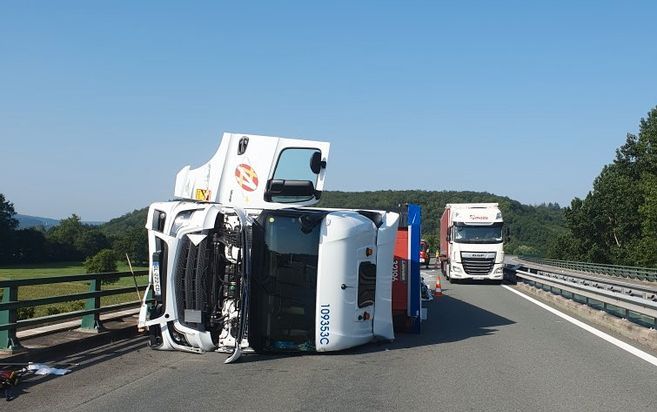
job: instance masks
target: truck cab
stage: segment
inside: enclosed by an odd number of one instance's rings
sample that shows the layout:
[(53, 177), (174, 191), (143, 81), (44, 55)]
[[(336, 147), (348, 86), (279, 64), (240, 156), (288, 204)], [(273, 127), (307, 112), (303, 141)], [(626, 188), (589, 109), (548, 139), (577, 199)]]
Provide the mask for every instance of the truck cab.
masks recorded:
[(429, 245), (428, 241), (427, 241), (423, 239), (420, 242), (419, 262), (427, 268), (429, 268), (430, 260), (430, 252)]
[(447, 204), (441, 220), (440, 235), (440, 255), (441, 269), (446, 278), (452, 282), (464, 279), (503, 281), (503, 262), (504, 258), (502, 229), (503, 225), (502, 215), (497, 203), (473, 203), (471, 204)]
[(226, 133), (215, 155), (205, 164), (195, 170), (187, 166), (177, 174), (173, 201), (154, 203), (149, 208), (147, 223), (150, 257), (149, 286), (140, 311), (139, 326), (149, 330), (151, 348), (194, 352), (215, 351), (231, 353), (226, 362), (234, 362), (245, 352), (319, 352), (339, 350), (363, 344), (375, 339), (393, 339), (391, 307), (393, 246), (399, 215), (384, 211), (310, 208), (321, 197), (328, 160), (329, 143), (243, 134)]

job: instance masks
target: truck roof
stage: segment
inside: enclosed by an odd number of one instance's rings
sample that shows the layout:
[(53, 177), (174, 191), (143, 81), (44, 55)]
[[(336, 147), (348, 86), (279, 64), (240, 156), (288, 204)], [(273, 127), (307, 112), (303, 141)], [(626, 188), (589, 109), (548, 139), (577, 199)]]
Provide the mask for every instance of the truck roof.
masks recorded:
[(446, 209), (450, 208), (453, 209), (462, 208), (475, 209), (479, 208), (483, 209), (496, 208), (500, 207), (498, 203), (452, 203), (450, 204), (446, 204), (445, 207)]

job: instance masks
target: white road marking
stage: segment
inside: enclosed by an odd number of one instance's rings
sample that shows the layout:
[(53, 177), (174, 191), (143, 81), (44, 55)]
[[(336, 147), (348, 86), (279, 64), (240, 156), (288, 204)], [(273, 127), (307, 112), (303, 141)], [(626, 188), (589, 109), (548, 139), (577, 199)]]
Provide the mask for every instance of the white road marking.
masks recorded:
[(656, 366), (657, 366), (657, 357), (649, 354), (614, 337), (593, 327), (559, 311), (506, 285), (501, 285), (506, 289), (539, 306), (548, 311), (601, 338), (626, 351)]

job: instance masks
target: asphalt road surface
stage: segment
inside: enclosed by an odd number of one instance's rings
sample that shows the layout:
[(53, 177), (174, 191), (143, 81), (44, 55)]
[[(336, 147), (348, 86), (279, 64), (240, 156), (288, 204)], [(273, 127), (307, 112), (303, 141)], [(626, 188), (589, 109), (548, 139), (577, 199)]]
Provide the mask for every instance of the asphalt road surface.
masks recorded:
[[(123, 341), (57, 361), (80, 363), (70, 374), (62, 377), (30, 377), (20, 387), (17, 398), (10, 403), (0, 402), (13, 410), (94, 410), (131, 412), (151, 410), (284, 410), (289, 411), (326, 410), (375, 410), (574, 411), (655, 411), (657, 407), (657, 367), (569, 323), (498, 285), (480, 283), (451, 285), (443, 281), (444, 296), (432, 302), (421, 335), (399, 335), (394, 342), (373, 344), (335, 354), (292, 356), (271, 356), (249, 355), (237, 364), (223, 365), (226, 355), (213, 353), (197, 355), (174, 352), (160, 352), (147, 349), (143, 338)], [(422, 270), (432, 288), (437, 271)]]

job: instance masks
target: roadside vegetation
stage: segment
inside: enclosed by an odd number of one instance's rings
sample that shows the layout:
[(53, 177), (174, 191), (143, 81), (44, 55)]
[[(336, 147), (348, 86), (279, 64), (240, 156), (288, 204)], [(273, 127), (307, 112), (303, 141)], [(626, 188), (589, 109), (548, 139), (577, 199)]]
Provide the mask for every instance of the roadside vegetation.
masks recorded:
[[(24, 279), (44, 277), (76, 275), (86, 273), (85, 265), (80, 262), (59, 262), (55, 263), (49, 263), (25, 265), (7, 266), (0, 268), (0, 279)], [(25, 300), (41, 298), (59, 295), (64, 295), (89, 291), (89, 281), (79, 281), (77, 282), (67, 282), (48, 285), (27, 286), (19, 288), (19, 300)], [(83, 309), (85, 302), (80, 301), (61, 303), (19, 309), (18, 315), (20, 319), (58, 314)], [(137, 300), (137, 292), (131, 292), (124, 294), (102, 297), (100, 305), (104, 306)], [(134, 286), (134, 281), (132, 277), (116, 279), (109, 285), (103, 284), (102, 289), (122, 288)], [(116, 271), (121, 272), (129, 271), (128, 263), (118, 261), (116, 265)], [(147, 283), (148, 277), (143, 275), (136, 277), (138, 284), (143, 285)], [(144, 266), (135, 266), (134, 271), (142, 271), (148, 268)], [(2, 290), (0, 290), (0, 298), (2, 295)]]
[(144, 226), (146, 210), (135, 211), (101, 225), (84, 224), (76, 214), (60, 221), (58, 225), (47, 229), (41, 226), (19, 229), (13, 204), (0, 193), (0, 258), (0, 266), (11, 265), (31, 265), (46, 262), (50, 263), (59, 262), (83, 261), (94, 256), (104, 249), (112, 249), (117, 259), (125, 260), (126, 253), (133, 263), (140, 264), (147, 262), (147, 234)]
[(564, 212), (567, 231), (553, 241), (548, 249), (548, 256), (553, 258), (622, 265), (656, 267), (657, 260), (657, 106), (648, 113), (647, 117), (640, 120), (638, 135), (628, 133), (624, 144), (617, 149), (614, 161), (605, 166), (593, 182), (593, 188), (584, 199), (575, 198)]

